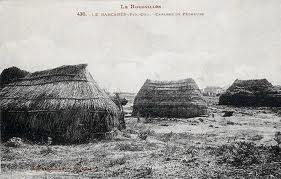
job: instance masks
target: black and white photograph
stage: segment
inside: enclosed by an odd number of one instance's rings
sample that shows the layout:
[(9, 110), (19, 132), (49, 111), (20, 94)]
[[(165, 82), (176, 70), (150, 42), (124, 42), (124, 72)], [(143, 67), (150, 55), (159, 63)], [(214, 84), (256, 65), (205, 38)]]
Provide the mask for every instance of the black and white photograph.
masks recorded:
[(212, 0), (69, 0), (50, 0), (46, 1), (30, 0), (0, 0), (0, 124), (1, 128), (0, 151), (0, 179), (51, 179), (130, 178), (134, 179), (147, 178), (165, 179), (170, 178), (207, 179), (211, 178), (250, 179), (281, 179), (281, 0)]

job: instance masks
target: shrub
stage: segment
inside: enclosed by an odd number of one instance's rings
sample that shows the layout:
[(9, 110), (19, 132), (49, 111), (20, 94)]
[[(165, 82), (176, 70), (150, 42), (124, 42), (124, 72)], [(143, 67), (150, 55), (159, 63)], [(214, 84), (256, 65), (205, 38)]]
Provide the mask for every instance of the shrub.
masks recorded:
[(130, 134), (126, 133), (128, 132), (123, 132), (122, 135), (123, 136), (127, 138), (131, 138)]
[(139, 133), (135, 130), (129, 128), (125, 130), (126, 133), (133, 134), (137, 134)]
[(25, 146), (24, 145), (24, 144), (21, 138), (15, 137), (12, 138), (5, 143), (5, 146), (10, 147), (15, 147), (16, 148)]
[(237, 167), (242, 166), (246, 166), (254, 164), (263, 164), (276, 163), (281, 163), (281, 148), (278, 146), (258, 146), (252, 142), (233, 142), (235, 143), (219, 146), (221, 147), (214, 148), (211, 150), (213, 154), (217, 156), (217, 162), (221, 164), (224, 163), (230, 164)]
[(277, 133), (276, 131), (274, 138), (273, 138), (277, 143), (278, 147), (281, 143), (281, 133), (279, 130)]
[(198, 153), (198, 149), (195, 148), (195, 147), (192, 147), (185, 149), (184, 154), (192, 155), (190, 156), (193, 157), (197, 155)]
[(176, 154), (180, 152), (181, 148), (179, 148), (179, 146), (171, 144), (169, 144), (165, 145), (165, 147), (163, 153), (166, 158), (166, 160), (171, 158), (169, 157), (174, 157)]
[(281, 148), (278, 146), (270, 146), (267, 152), (266, 152), (268, 156), (266, 157), (266, 161), (267, 163), (274, 162), (279, 162), (280, 164), (281, 160)]
[(4, 161), (10, 161), (15, 159), (16, 157), (16, 156), (12, 150), (13, 149), (11, 149), (7, 147), (1, 147), (1, 160)]
[(117, 165), (122, 165), (126, 163), (127, 158), (123, 156), (123, 157), (111, 160), (110, 159), (109, 166), (110, 167)]
[(248, 165), (257, 164), (261, 163), (260, 151), (258, 150), (256, 145), (254, 143), (250, 142), (236, 142), (229, 145), (223, 145), (217, 148), (215, 153), (218, 158), (218, 162), (221, 163), (226, 163), (230, 164), (234, 166), (242, 166)]
[(175, 137), (175, 134), (171, 131), (170, 133), (166, 133), (160, 136), (159, 139), (160, 140), (164, 142), (169, 142), (174, 135)]
[(149, 129), (142, 131), (139, 132), (138, 137), (143, 140), (146, 140), (149, 135), (151, 136), (155, 134), (155, 132)]
[(235, 125), (235, 123), (231, 121), (227, 121), (226, 124), (229, 125)]
[(261, 140), (262, 138), (263, 140), (263, 136), (261, 135), (255, 135), (251, 137), (250, 140), (257, 141)]
[(55, 150), (54, 152), (50, 146), (46, 146), (48, 147), (43, 149), (39, 152), (43, 155), (54, 154), (55, 154)]
[(151, 167), (142, 167), (138, 169), (136, 169), (136, 173), (134, 177), (135, 178), (150, 178), (152, 177), (148, 177), (152, 175), (152, 171), (153, 171)]
[(145, 140), (147, 139), (148, 135), (149, 134), (141, 132), (138, 136), (140, 139)]
[[(152, 123), (152, 119), (150, 118), (145, 118), (143, 122), (145, 124)], [(139, 119), (138, 122), (140, 121)]]

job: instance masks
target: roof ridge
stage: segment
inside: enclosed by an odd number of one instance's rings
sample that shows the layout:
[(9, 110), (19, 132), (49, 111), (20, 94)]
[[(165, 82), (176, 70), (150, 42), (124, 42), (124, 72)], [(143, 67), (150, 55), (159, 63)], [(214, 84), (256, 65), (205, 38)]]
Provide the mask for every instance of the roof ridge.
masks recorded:
[(186, 79), (172, 80), (154, 80), (148, 79), (147, 78), (146, 83), (176, 83), (187, 82), (194, 81), (195, 82), (193, 78), (184, 78)]
[[(78, 64), (76, 65), (64, 65), (57, 67), (49, 69), (38, 71), (37, 71), (30, 73), (23, 78), (27, 78), (26, 79), (34, 77), (49, 76), (61, 74), (76, 74), (80, 71), (84, 69), (89, 65), (85, 64)], [(74, 72), (76, 73), (73, 73)]]

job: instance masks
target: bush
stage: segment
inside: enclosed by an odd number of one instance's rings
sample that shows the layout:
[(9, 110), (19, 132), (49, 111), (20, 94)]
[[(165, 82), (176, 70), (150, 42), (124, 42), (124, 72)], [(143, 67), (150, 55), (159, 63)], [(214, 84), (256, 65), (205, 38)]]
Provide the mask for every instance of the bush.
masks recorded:
[(146, 124), (153, 123), (153, 119), (151, 118), (145, 118), (143, 123)]
[(270, 146), (267, 152), (266, 162), (268, 163), (273, 162), (279, 162), (280, 164), (281, 160), (281, 148), (278, 146)]
[(255, 135), (251, 137), (250, 136), (250, 140), (254, 141), (258, 141), (264, 138), (263, 137), (263, 136), (258, 134), (256, 135)]
[(111, 167), (117, 165), (121, 165), (125, 164), (127, 159), (125, 159), (127, 158), (123, 156), (123, 157), (111, 160), (109, 163), (109, 167)]
[(223, 145), (217, 148), (215, 153), (218, 158), (218, 162), (221, 163), (226, 163), (230, 164), (234, 166), (243, 166), (248, 165), (257, 164), (261, 163), (260, 151), (256, 149), (258, 148), (257, 147), (254, 143), (250, 142), (236, 142), (229, 145)]
[(165, 147), (164, 151), (163, 151), (165, 156), (168, 158), (172, 157), (181, 149), (179, 147), (175, 145), (167, 144)]
[(12, 138), (5, 143), (5, 146), (10, 147), (15, 147), (16, 148), (25, 146), (24, 145), (24, 144), (21, 138), (15, 137)]
[(43, 149), (39, 152), (43, 155), (54, 154), (55, 154), (55, 150), (54, 152), (50, 146), (46, 146), (48, 147)]
[(159, 140), (165, 142), (170, 142), (168, 141), (172, 140), (170, 139), (176, 135), (171, 131), (170, 133), (166, 133), (161, 135), (159, 138)]
[(15, 153), (12, 151), (13, 150), (7, 147), (1, 147), (1, 160), (4, 161), (10, 161), (15, 159), (16, 157)]
[(142, 167), (138, 169), (136, 169), (136, 173), (134, 177), (135, 178), (150, 178), (152, 177), (148, 177), (152, 175), (152, 171), (153, 171), (151, 167)]
[(151, 136), (155, 134), (155, 132), (149, 129), (142, 131), (139, 132), (138, 137), (143, 140), (146, 140), (149, 135)]
[(276, 162), (280, 163), (281, 161), (281, 148), (278, 146), (258, 146), (252, 142), (235, 142), (229, 145), (223, 145), (219, 147), (214, 150), (214, 153), (217, 157), (217, 162), (220, 164), (225, 163), (230, 164), (236, 167), (253, 165), (254, 164), (267, 164)]
[(281, 143), (281, 132), (279, 131), (275, 133), (274, 139), (277, 143), (278, 147)]
[(139, 133), (135, 130), (129, 128), (125, 130), (126, 133), (133, 134), (137, 134)]

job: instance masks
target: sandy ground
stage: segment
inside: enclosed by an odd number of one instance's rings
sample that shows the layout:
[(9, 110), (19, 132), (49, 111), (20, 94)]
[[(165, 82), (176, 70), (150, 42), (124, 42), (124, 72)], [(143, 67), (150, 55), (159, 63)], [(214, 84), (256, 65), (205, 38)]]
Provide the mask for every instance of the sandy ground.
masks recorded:
[[(226, 163), (219, 162), (221, 157), (216, 154), (220, 146), (226, 146), (241, 142), (253, 143), (257, 147), (253, 148), (254, 152), (260, 149), (259, 146), (276, 146), (276, 142), (273, 139), (276, 132), (281, 130), (281, 117), (271, 109), (265, 108), (236, 108), (216, 105), (216, 98), (209, 102), (210, 112), (210, 116), (185, 119), (168, 119), (160, 118), (149, 121), (142, 119), (138, 122), (136, 118), (130, 117), (126, 118), (127, 130), (120, 132), (112, 140), (97, 141), (87, 144), (62, 146), (60, 145), (53, 145), (49, 147), (45, 145), (24, 144), (23, 146), (15, 148), (1, 145), (1, 178), (104, 178), (219, 178), (281, 178), (280, 170), (274, 167), (281, 167), (281, 153), (275, 153), (275, 159), (265, 162), (246, 164), (248, 165), (235, 165), (227, 160)], [(234, 115), (230, 117), (223, 117), (225, 109), (234, 111)], [(235, 158), (229, 154), (223, 153), (222, 155), (228, 155)]]

